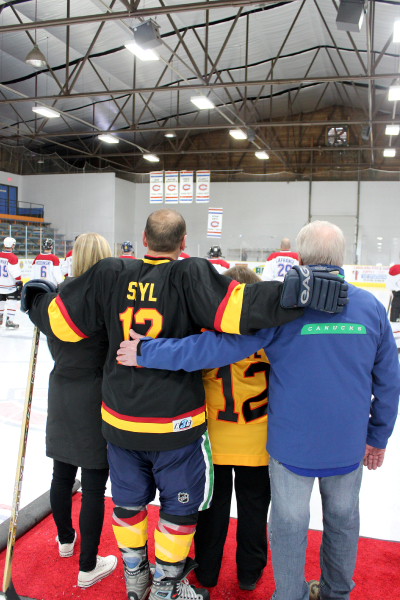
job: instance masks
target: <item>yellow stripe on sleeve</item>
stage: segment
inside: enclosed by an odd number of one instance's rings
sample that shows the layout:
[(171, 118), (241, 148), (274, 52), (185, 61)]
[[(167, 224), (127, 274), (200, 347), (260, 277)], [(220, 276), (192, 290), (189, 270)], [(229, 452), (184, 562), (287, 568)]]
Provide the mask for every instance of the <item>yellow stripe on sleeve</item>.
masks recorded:
[(243, 303), (243, 297), (245, 286), (245, 284), (240, 284), (235, 287), (230, 296), (224, 311), (220, 327), (221, 331), (232, 334), (240, 334), (240, 321)]
[(69, 342), (77, 342), (87, 336), (83, 336), (78, 335), (68, 323), (64, 317), (56, 301), (57, 298), (54, 298), (49, 305), (48, 310), (48, 314), (49, 318), (50, 326), (55, 336), (62, 341)]

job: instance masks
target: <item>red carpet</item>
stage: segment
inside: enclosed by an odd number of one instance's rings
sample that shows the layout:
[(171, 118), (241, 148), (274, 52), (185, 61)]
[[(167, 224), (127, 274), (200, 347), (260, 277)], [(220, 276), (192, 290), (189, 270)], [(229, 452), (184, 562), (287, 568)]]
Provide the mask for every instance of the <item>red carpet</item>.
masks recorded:
[[(61, 559), (58, 555), (58, 547), (55, 542), (56, 530), (51, 515), (16, 542), (13, 563), (13, 583), (18, 594), (39, 600), (73, 599), (94, 600), (123, 600), (126, 596), (122, 564), (111, 527), (112, 501), (106, 498), (106, 517), (99, 552), (103, 556), (114, 554), (118, 556), (118, 567), (114, 573), (90, 588), (82, 590), (76, 586), (78, 572), (79, 534), (74, 556), (66, 559)], [(356, 587), (351, 596), (353, 600), (385, 600), (400, 598), (400, 543), (380, 541), (360, 538), (357, 568), (354, 578)], [(256, 590), (252, 592), (241, 591), (238, 587), (235, 564), (235, 545), (236, 521), (231, 519), (225, 551), (224, 559), (218, 586), (210, 590), (211, 600), (269, 600), (274, 588), (272, 569), (270, 560)], [(319, 562), (318, 555), (321, 536), (321, 532), (309, 531), (306, 569), (306, 579), (315, 579), (319, 578)], [(154, 561), (153, 533), (158, 517), (158, 507), (149, 506), (149, 545), (150, 559)], [(77, 529), (80, 504), (80, 494), (75, 494), (73, 501), (73, 522)], [(0, 556), (0, 574), (2, 579), (5, 557), (5, 550)], [(190, 574), (191, 583), (197, 583), (195, 576)]]

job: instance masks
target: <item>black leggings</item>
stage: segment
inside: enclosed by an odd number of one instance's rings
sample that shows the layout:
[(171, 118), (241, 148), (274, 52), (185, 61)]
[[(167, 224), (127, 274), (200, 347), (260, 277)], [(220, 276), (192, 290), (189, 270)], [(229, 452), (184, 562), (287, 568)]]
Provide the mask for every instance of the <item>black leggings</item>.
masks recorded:
[(223, 556), (223, 551), (229, 524), (231, 500), (233, 483), (233, 470), (235, 474), (235, 488), (238, 514), (237, 527), (237, 545), (236, 558), (238, 579), (241, 583), (252, 584), (260, 577), (267, 562), (267, 516), (270, 499), (270, 484), (268, 470), (268, 466), (253, 467), (218, 465), (214, 465), (214, 493), (211, 507), (207, 510), (199, 512), (197, 528), (194, 538), (195, 548), (195, 559), (199, 566), (196, 573), (201, 584), (208, 586), (216, 586)]
[[(109, 469), (82, 469), (82, 498), (79, 525), (81, 540), (81, 546), (79, 562), (79, 570), (87, 572), (93, 570), (96, 565), (96, 559), (104, 518), (104, 498)], [(57, 529), (60, 543), (70, 543), (74, 540), (75, 531), (72, 525), (71, 513), (72, 503), (72, 490), (78, 467), (69, 464), (54, 460), (53, 477), (50, 492), (50, 501), (54, 519)]]

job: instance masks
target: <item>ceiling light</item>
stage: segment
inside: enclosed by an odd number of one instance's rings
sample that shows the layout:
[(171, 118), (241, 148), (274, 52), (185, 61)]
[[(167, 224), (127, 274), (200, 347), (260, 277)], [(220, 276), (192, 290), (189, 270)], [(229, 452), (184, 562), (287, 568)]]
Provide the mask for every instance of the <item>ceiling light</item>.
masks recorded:
[(377, 237), (377, 240), (381, 240), (384, 238), (381, 237)]
[(159, 157), (153, 154), (145, 154), (144, 153), (143, 158), (151, 162), (159, 162)]
[(130, 40), (126, 42), (125, 41), (124, 46), (141, 60), (144, 61), (158, 61), (159, 57), (157, 53), (150, 49), (144, 50), (136, 43), (132, 40)]
[(168, 138), (174, 138), (176, 137), (176, 133), (173, 131), (169, 131), (165, 133), (164, 136)]
[(25, 63), (33, 67), (38, 68), (46, 66), (46, 59), (42, 52), (39, 49), (36, 43), (35, 42), (33, 49), (29, 52), (27, 56), (26, 55)]
[(119, 143), (119, 139), (112, 135), (108, 134), (100, 134), (99, 136), (98, 134), (98, 139), (107, 143), (115, 144)]
[(241, 130), (242, 129), (232, 129), (234, 130), (229, 130), (229, 133), (233, 138), (238, 139), (247, 139), (247, 134), (246, 132)]
[(395, 101), (400, 100), (400, 86), (398, 85), (396, 86), (390, 86), (389, 90), (388, 99), (390, 101)]
[(37, 162), (38, 164), (42, 164), (44, 163), (44, 159), (40, 157)]
[(60, 116), (59, 112), (44, 106), (37, 106), (32, 108), (32, 111), (43, 116), (47, 118), (56, 118), (60, 117)]
[(215, 107), (214, 103), (205, 96), (194, 96), (190, 98), (191, 102), (197, 106), (198, 108), (202, 110), (207, 109), (211, 109), (215, 108)]
[(396, 21), (394, 24), (393, 35), (393, 42), (396, 43), (400, 42), (400, 21)]
[(269, 155), (264, 151), (258, 151), (260, 152), (255, 152), (255, 156), (260, 159), (269, 159)]
[(383, 150), (383, 156), (386, 157), (395, 157), (396, 155), (396, 150), (391, 148), (390, 148)]
[(400, 126), (398, 125), (387, 125), (385, 129), (385, 134), (388, 135), (398, 135), (400, 131)]
[(341, 0), (340, 3), (337, 15), (336, 22), (338, 30), (358, 33), (361, 29), (365, 10), (364, 7), (364, 0)]

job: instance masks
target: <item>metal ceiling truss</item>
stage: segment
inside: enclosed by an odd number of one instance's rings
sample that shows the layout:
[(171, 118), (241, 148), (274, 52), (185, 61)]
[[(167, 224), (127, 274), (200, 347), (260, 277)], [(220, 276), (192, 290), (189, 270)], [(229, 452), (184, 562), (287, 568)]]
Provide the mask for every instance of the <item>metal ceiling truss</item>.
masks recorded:
[[(252, 12), (242, 12), (247, 7), (258, 4), (261, 0), (216, 0), (171, 5), (159, 0), (160, 7), (138, 8), (141, 0), (120, 0), (127, 11), (114, 10), (115, 0), (111, 0), (109, 5), (102, 1), (107, 13), (70, 17), (70, 0), (66, 0), (64, 18), (24, 23), (13, 3), (6, 3), (19, 22), (0, 27), (0, 33), (24, 31), (34, 45), (30, 30), (58, 26), (66, 27), (65, 82), (61, 83), (51, 66), (47, 63), (47, 71), (59, 87), (59, 94), (37, 94), (37, 80), (46, 70), (35, 74), (35, 95), (29, 96), (8, 85), (0, 84), (0, 105), (10, 105), (17, 118), (16, 124), (0, 123), (0, 138), (7, 143), (18, 143), (23, 139), (27, 149), (37, 142), (47, 142), (39, 151), (45, 155), (58, 147), (61, 158), (68, 162), (102, 160), (119, 168), (130, 170), (148, 169), (143, 153), (154, 152), (164, 160), (169, 160), (168, 168), (184, 167), (196, 155), (203, 167), (240, 169), (248, 164), (255, 149), (266, 149), (272, 157), (268, 164), (264, 163), (264, 172), (274, 166), (304, 173), (325, 162), (317, 156), (339, 157), (345, 154), (348, 165), (361, 164), (376, 164), (376, 154), (384, 148), (383, 128), (387, 121), (400, 124), (395, 105), (390, 119), (380, 114), (388, 93), (377, 103), (374, 96), (378, 81), (382, 81), (387, 93), (387, 81), (396, 83), (399, 73), (376, 73), (377, 68), (392, 42), (392, 34), (380, 51), (374, 49), (375, 0), (368, 1), (366, 25), (366, 50), (358, 48), (351, 34), (347, 33), (351, 48), (345, 49), (338, 46), (320, 5), (322, 0), (313, 1), (332, 46), (317, 46), (303, 77), (274, 78), (278, 63), (307, 1), (302, 0), (291, 21), (276, 56), (258, 63), (269, 65), (264, 79), (249, 79), (249, 43)], [(107, 21), (118, 20), (129, 30), (125, 20), (166, 14), (177, 41), (173, 49), (162, 38), (162, 42), (170, 54), (168, 59), (159, 56), (164, 66), (154, 85), (136, 87), (136, 56), (133, 63), (132, 88), (110, 89), (92, 58), (94, 48)], [(207, 124), (196, 124), (200, 111), (185, 114), (185, 118), (192, 114), (192, 123), (180, 123), (180, 103), (192, 90), (206, 97), (212, 92), (218, 100), (214, 114), (219, 115), (220, 121)], [(28, 121), (17, 108), (16, 104), (33, 103), (55, 107), (70, 131), (44, 132), (48, 119), (36, 116)], [(214, 60), (209, 51), (211, 9), (238, 7), (236, 14), (228, 19), (230, 23)], [(83, 57), (70, 63), (70, 26), (94, 22), (99, 25)], [(234, 37), (235, 28), (241, 17), (246, 18), (244, 66), (221, 66), (225, 51)], [(341, 148), (323, 146), (326, 128), (332, 124), (349, 127), (352, 144)], [(175, 13), (205, 10), (204, 37), (203, 41), (193, 24), (179, 30), (173, 17)], [(160, 93), (176, 94), (176, 113), (160, 116), (152, 104), (154, 96)], [(296, 102), (301, 92), (313, 85), (321, 87), (321, 92), (315, 91), (315, 103), (312, 111), (304, 115), (296, 111)], [(95, 105), (106, 101), (115, 104), (116, 111), (106, 129), (95, 124)], [(255, 140), (240, 148), (232, 146), (228, 130), (233, 127), (250, 128), (255, 132)], [(92, 69), (103, 89), (86, 92), (75, 91), (86, 64)], [(65, 101), (89, 97), (93, 106), (92, 123), (78, 116), (81, 107), (68, 110)], [(335, 72), (333, 76), (309, 75), (323, 48)], [(287, 109), (284, 118), (273, 117), (274, 95), (287, 94)], [(320, 108), (328, 90), (334, 90), (343, 106), (335, 104), (327, 114)], [(343, 51), (355, 53), (362, 71), (352, 75), (343, 55)], [(122, 142), (111, 150), (96, 139), (100, 133), (111, 133)], [(197, 60), (186, 35), (191, 29), (197, 46), (201, 48), (204, 58)], [(361, 138), (362, 125), (369, 125), (371, 134), (367, 144)], [(165, 75), (170, 69), (178, 76), (177, 81), (165, 83)], [(163, 137), (168, 127), (178, 134), (174, 141)], [(233, 75), (238, 68), (244, 71), (244, 79), (236, 81)], [(187, 77), (178, 70), (181, 63), (191, 75)], [(276, 0), (264, 1), (261, 6), (279, 5)], [(339, 72), (332, 55), (339, 59), (343, 72)], [(338, 10), (338, 1), (332, 0), (333, 7)], [(63, 111), (56, 107), (62, 99)], [(342, 118), (332, 121), (339, 111)], [(268, 86), (269, 96), (262, 95)], [(252, 165), (261, 167), (255, 158)], [(121, 117), (127, 125), (121, 128)], [(361, 53), (366, 53), (366, 64), (363, 59)], [(134, 148), (127, 151), (125, 143)], [(136, 142), (140, 135), (142, 146)], [(384, 166), (384, 160), (375, 166)], [(223, 91), (227, 100), (220, 96)]]

